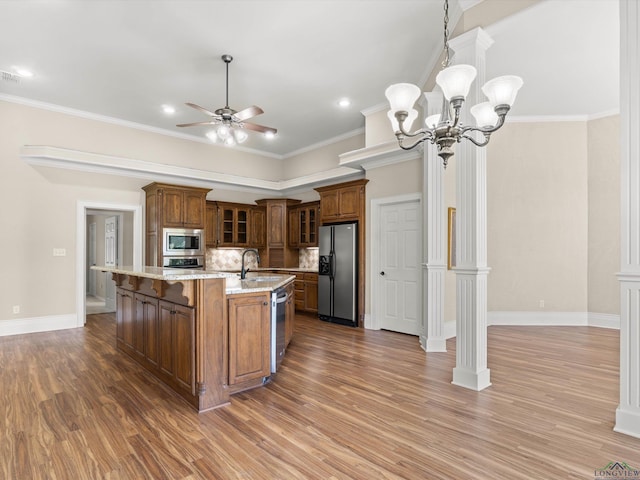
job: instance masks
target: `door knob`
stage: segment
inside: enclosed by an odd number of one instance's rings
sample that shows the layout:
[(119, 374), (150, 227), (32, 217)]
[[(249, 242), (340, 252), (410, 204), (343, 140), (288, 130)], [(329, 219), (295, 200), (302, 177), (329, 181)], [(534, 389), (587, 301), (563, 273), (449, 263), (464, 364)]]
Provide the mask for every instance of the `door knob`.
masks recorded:
[(384, 270), (383, 272), (382, 270), (380, 273), (381, 276), (384, 276), (385, 274)]

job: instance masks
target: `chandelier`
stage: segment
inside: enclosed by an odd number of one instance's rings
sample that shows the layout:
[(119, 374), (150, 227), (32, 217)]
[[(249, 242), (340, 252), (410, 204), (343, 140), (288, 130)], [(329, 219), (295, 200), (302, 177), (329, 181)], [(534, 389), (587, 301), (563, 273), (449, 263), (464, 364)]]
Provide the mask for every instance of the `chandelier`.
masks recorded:
[(436, 82), (443, 92), (443, 102), (442, 113), (429, 116), (425, 121), (426, 127), (410, 133), (411, 126), (419, 114), (413, 107), (421, 92), (418, 86), (407, 83), (400, 83), (389, 86), (384, 93), (390, 104), (388, 115), (400, 148), (410, 150), (426, 141), (436, 145), (445, 169), (450, 157), (454, 154), (453, 145), (465, 138), (480, 148), (488, 144), (491, 133), (501, 128), (523, 82), (520, 77), (511, 75), (497, 77), (485, 83), (481, 90), (489, 100), (470, 107), (470, 111), (476, 121), (476, 126), (466, 126), (460, 123), (461, 110), (477, 72), (472, 65), (450, 65), (450, 56), (448, 24), (448, 0), (444, 1), (444, 58), (441, 69), (436, 78)]

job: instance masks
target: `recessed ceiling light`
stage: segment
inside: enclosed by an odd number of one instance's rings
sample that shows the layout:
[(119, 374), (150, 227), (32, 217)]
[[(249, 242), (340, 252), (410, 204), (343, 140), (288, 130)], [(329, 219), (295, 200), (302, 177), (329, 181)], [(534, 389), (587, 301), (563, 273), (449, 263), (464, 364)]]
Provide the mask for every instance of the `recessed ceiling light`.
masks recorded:
[(350, 106), (351, 105), (351, 101), (347, 98), (343, 98), (338, 101), (338, 105), (343, 108), (346, 108)]
[(164, 104), (166, 105), (162, 105), (162, 109), (165, 114), (170, 115), (175, 113), (175, 109), (173, 106)]
[(273, 139), (275, 138), (275, 134), (273, 133), (274, 132), (268, 131), (264, 133), (264, 137), (268, 139)]
[(14, 66), (12, 68), (15, 73), (21, 77), (25, 78), (29, 78), (34, 76), (33, 72), (29, 70), (22, 67)]

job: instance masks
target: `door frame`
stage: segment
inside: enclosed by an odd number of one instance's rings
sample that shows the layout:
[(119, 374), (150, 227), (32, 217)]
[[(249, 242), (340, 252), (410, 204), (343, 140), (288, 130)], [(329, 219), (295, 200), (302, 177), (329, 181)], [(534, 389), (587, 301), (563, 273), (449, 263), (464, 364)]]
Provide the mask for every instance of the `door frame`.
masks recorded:
[[(370, 298), (372, 299), (370, 307), (371, 313), (369, 321), (365, 321), (365, 328), (375, 330), (380, 330), (380, 326), (379, 315), (381, 311), (380, 300), (380, 295), (376, 295), (380, 289), (380, 278), (378, 274), (380, 269), (381, 231), (381, 211), (383, 206), (406, 203), (413, 203), (418, 202), (420, 214), (418, 224), (418, 228), (421, 233), (421, 240), (418, 245), (419, 251), (416, 257), (420, 259), (424, 258), (422, 245), (425, 233), (423, 229), (423, 209), (422, 194), (419, 192), (401, 195), (374, 199), (371, 200), (370, 237), (371, 267), (369, 271)], [(422, 295), (422, 275), (419, 275), (418, 282), (419, 295)], [(419, 318), (422, 318), (423, 301), (421, 302), (418, 311)]]
[(90, 210), (104, 210), (112, 212), (133, 212), (133, 263), (134, 268), (142, 268), (142, 254), (144, 245), (143, 232), (143, 205), (117, 204), (104, 202), (78, 201), (76, 211), (76, 326), (80, 327), (84, 326), (86, 319), (86, 307), (85, 302), (86, 296), (87, 246), (87, 240), (86, 236), (87, 226), (87, 215)]

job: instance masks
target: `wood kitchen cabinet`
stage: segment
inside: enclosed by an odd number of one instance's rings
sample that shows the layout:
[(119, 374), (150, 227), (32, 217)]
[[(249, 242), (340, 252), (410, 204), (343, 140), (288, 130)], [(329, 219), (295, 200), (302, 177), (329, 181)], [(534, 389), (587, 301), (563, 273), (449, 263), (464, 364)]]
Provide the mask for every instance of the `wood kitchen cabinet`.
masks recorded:
[(229, 364), (229, 385), (233, 385), (270, 376), (271, 366), (271, 340), (270, 297), (269, 292), (258, 292), (253, 294), (229, 295), (228, 300)]
[(164, 374), (173, 379), (175, 385), (195, 395), (195, 372), (194, 325), (195, 317), (193, 308), (161, 300), (159, 304), (158, 340), (159, 350), (159, 368)]
[(350, 221), (355, 221), (360, 219), (363, 213), (365, 198), (365, 186), (368, 180), (358, 180), (337, 185), (324, 187), (319, 187), (315, 189), (320, 195), (320, 220), (321, 224)]
[(116, 288), (116, 337), (118, 342), (131, 354), (134, 350), (135, 315), (134, 296), (132, 292), (120, 288)]
[(260, 253), (262, 261), (262, 265), (269, 267), (294, 267), (298, 265), (299, 259), (298, 249), (290, 245), (288, 227), (288, 213), (292, 207), (300, 203), (300, 200), (286, 199), (264, 199), (256, 201), (257, 204), (265, 208), (266, 216), (266, 246), (262, 249)]
[(299, 238), (299, 247), (303, 248), (312, 247), (318, 247), (319, 208), (320, 204), (319, 202), (311, 202), (300, 205), (298, 208)]
[(319, 202), (309, 202), (290, 208), (288, 214), (288, 230), (289, 246), (299, 248), (318, 247), (319, 210)]
[(285, 322), (285, 347), (288, 346), (292, 338), (295, 324), (295, 300), (294, 283), (289, 283), (286, 287), (287, 301), (286, 299)]
[(122, 288), (117, 288), (116, 327), (118, 346), (141, 363), (151, 369), (159, 368), (164, 380), (195, 395), (195, 373), (194, 332), (193, 327), (195, 319), (193, 308), (130, 291)]
[(238, 247), (243, 248), (249, 246), (249, 236), (250, 214), (251, 206), (246, 204), (241, 204), (217, 202), (218, 208), (217, 214), (218, 226), (218, 247)]
[(214, 248), (218, 246), (218, 207), (216, 202), (207, 201), (205, 211), (205, 243), (207, 248)]
[(318, 313), (318, 273), (304, 273), (304, 311), (311, 313)]
[(135, 350), (138, 355), (154, 366), (158, 364), (158, 299), (146, 295), (134, 293), (135, 317), (135, 341), (134, 339)]
[(156, 266), (162, 266), (163, 248), (163, 228), (205, 229), (206, 195), (211, 190), (201, 188), (180, 186), (157, 183), (152, 183), (143, 187), (146, 194), (146, 206), (145, 210), (146, 226), (146, 242), (145, 265)]
[(264, 207), (256, 206), (250, 208), (250, 239), (249, 246), (255, 248), (264, 248), (266, 245), (266, 210)]
[(289, 246), (293, 248), (299, 248), (300, 244), (300, 231), (299, 210), (298, 206), (294, 206), (289, 208), (288, 213), (288, 238)]

